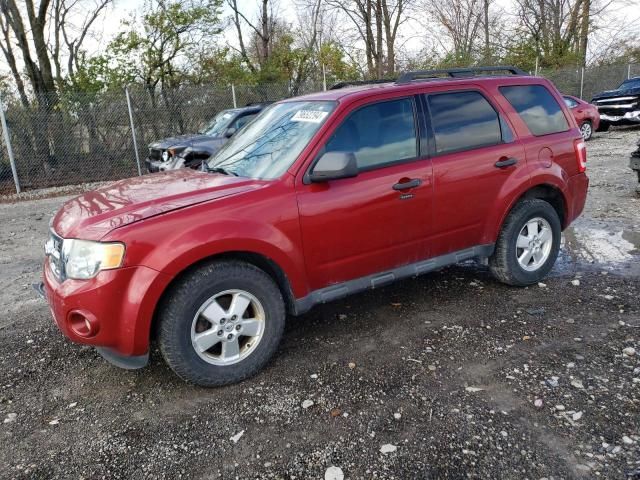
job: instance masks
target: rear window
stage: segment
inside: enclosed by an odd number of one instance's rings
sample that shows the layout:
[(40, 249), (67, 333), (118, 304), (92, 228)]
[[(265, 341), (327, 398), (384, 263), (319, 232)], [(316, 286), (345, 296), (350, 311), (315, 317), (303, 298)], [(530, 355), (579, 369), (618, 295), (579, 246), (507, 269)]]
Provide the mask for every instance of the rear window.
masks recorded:
[(567, 131), (569, 126), (558, 102), (544, 86), (540, 85), (524, 85), (520, 86), (506, 86), (500, 87), (500, 91), (518, 113), (533, 135), (538, 136)]
[(437, 154), (459, 151), (498, 144), (502, 142), (501, 125), (497, 112), (480, 93), (471, 91), (429, 95), (428, 100), (435, 140)]

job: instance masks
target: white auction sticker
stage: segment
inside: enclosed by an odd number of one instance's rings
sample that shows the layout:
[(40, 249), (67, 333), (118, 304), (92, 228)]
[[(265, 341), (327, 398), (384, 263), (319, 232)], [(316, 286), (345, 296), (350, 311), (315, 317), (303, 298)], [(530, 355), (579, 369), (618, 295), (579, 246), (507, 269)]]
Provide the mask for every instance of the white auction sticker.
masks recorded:
[(307, 110), (301, 110), (292, 115), (291, 121), (302, 122), (320, 123), (323, 119), (327, 116), (328, 112), (321, 111)]

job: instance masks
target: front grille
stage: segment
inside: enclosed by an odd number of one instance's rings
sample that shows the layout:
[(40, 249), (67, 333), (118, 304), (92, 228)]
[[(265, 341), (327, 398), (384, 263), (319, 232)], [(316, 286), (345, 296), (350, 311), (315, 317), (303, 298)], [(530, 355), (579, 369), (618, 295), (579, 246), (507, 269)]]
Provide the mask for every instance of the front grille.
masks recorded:
[(63, 280), (64, 276), (63, 244), (63, 239), (50, 229), (49, 237), (45, 247), (45, 252), (48, 259), (50, 268), (54, 275), (59, 280)]
[(153, 148), (149, 148), (149, 158), (153, 160), (161, 160), (162, 158), (162, 149)]
[(640, 107), (640, 98), (636, 96), (625, 96), (627, 97), (609, 98), (594, 101), (594, 104), (597, 106), (599, 113), (612, 116), (618, 116), (623, 115), (627, 112), (638, 110)]

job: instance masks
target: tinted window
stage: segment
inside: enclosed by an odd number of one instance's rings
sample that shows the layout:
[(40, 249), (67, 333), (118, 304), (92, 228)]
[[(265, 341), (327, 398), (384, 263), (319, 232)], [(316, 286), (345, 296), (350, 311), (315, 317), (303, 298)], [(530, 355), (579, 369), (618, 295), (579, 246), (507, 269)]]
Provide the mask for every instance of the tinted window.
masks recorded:
[(464, 150), (501, 143), (502, 139), (499, 116), (496, 111), (479, 92), (457, 92), (444, 94), (430, 95), (428, 99), (436, 145), (436, 153), (440, 154), (450, 152)]
[(362, 107), (350, 115), (336, 130), (326, 145), (325, 151), (334, 151), (351, 152), (355, 154), (359, 169), (365, 169), (393, 162), (417, 157), (417, 146), (414, 119), (413, 103), (411, 99), (402, 99), (382, 102)]
[(575, 108), (578, 104), (576, 101), (569, 97), (564, 96), (563, 99), (566, 105), (570, 108)]
[(525, 86), (508, 86), (500, 87), (500, 91), (511, 104), (526, 124), (533, 135), (537, 136), (566, 131), (569, 127), (559, 104), (547, 89), (540, 85), (527, 85)]

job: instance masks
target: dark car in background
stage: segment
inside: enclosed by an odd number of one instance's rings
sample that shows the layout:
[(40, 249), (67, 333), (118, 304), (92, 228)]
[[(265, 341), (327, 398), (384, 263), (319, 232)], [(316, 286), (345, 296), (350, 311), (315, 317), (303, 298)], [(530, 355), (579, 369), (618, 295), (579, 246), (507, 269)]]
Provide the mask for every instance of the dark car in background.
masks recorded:
[(591, 102), (598, 108), (601, 120), (598, 131), (606, 131), (610, 126), (635, 125), (640, 125), (640, 77), (634, 77), (626, 80), (616, 89), (602, 92), (594, 96)]
[(244, 107), (220, 111), (201, 132), (196, 134), (189, 134), (166, 138), (149, 144), (149, 155), (145, 160), (148, 171), (153, 172), (175, 169), (185, 167), (198, 168), (203, 161), (218, 151), (234, 133), (254, 118), (269, 103), (261, 103), (257, 104), (250, 104)]
[(599, 128), (600, 120), (600, 116), (597, 107), (582, 100), (580, 98), (569, 95), (563, 95), (563, 99), (565, 103), (571, 111), (579, 127), (584, 140), (586, 141), (591, 139), (593, 132)]

